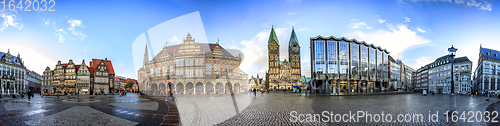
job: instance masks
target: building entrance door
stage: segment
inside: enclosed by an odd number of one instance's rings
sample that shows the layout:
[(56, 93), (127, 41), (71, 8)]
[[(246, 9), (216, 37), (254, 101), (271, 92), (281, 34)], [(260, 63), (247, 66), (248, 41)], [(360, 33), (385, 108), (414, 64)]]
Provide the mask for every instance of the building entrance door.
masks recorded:
[(351, 81), (350, 84), (350, 88), (349, 92), (352, 93), (358, 92), (358, 87), (357, 89), (358, 84), (359, 83), (355, 81)]
[(334, 81), (330, 81), (331, 87), (330, 85), (331, 91), (331, 93), (338, 93), (337, 86), (336, 82)]
[(368, 82), (367, 88), (367, 92), (373, 92), (374, 90), (374, 82)]
[(347, 81), (340, 81), (339, 84), (339, 92), (344, 93), (348, 92), (347, 85)]

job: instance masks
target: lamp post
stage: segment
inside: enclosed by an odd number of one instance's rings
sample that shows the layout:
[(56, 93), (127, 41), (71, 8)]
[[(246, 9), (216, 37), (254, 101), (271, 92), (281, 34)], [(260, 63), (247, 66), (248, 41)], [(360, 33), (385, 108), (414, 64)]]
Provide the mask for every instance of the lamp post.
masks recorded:
[(453, 75), (454, 67), (453, 65), (454, 61), (454, 57), (457, 50), (457, 49), (453, 47), (453, 44), (451, 48), (448, 48), (449, 54), (451, 58), (451, 87), (450, 92), (451, 90), (450, 97), (450, 105), (448, 113), (450, 113), (447, 115), (451, 116), (454, 111), (456, 111), (456, 99), (454, 91), (454, 78), (453, 80), (454, 74)]

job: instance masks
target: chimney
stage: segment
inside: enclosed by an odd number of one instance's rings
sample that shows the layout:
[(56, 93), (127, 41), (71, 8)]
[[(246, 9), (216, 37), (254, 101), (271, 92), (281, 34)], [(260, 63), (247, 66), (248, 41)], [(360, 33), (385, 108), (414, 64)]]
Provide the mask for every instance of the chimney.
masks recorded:
[(107, 58), (105, 58), (105, 61), (107, 61)]

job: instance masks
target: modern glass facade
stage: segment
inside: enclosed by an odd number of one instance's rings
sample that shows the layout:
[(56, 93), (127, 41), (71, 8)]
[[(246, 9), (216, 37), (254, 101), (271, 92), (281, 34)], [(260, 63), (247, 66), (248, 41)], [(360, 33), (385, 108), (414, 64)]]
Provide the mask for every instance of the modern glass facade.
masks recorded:
[(313, 80), (311, 84), (313, 88), (313, 92), (322, 93), (346, 93), (365, 92), (382, 91), (384, 87), (382, 86), (389, 86), (390, 76), (389, 63), (388, 58), (390, 53), (385, 50), (363, 41), (358, 41), (354, 39), (351, 40), (343, 38), (336, 38), (331, 36), (327, 37), (318, 36), (310, 39), (311, 41), (311, 62), (312, 76)]

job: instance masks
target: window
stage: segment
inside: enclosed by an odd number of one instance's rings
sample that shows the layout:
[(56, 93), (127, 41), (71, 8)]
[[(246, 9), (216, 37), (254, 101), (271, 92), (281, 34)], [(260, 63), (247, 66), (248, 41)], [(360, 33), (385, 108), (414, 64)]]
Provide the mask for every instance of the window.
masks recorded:
[(327, 41), (328, 45), (327, 47), (328, 53), (328, 73), (335, 73), (339, 72), (337, 70), (337, 42), (335, 41)]
[(163, 72), (162, 71), (163, 75), (163, 76), (167, 76), (168, 70), (167, 71), (167, 66), (163, 66), (163, 70), (162, 68)]
[(205, 73), (206, 75), (210, 75), (212, 71), (211, 68), (212, 70), (211, 64), (210, 63), (206, 63)]
[(215, 64), (214, 69), (214, 73), (217, 75), (221, 74), (219, 72), (220, 66), (219, 68), (220, 64)]
[(170, 73), (171, 75), (175, 75), (175, 69), (174, 65), (170, 65)]

